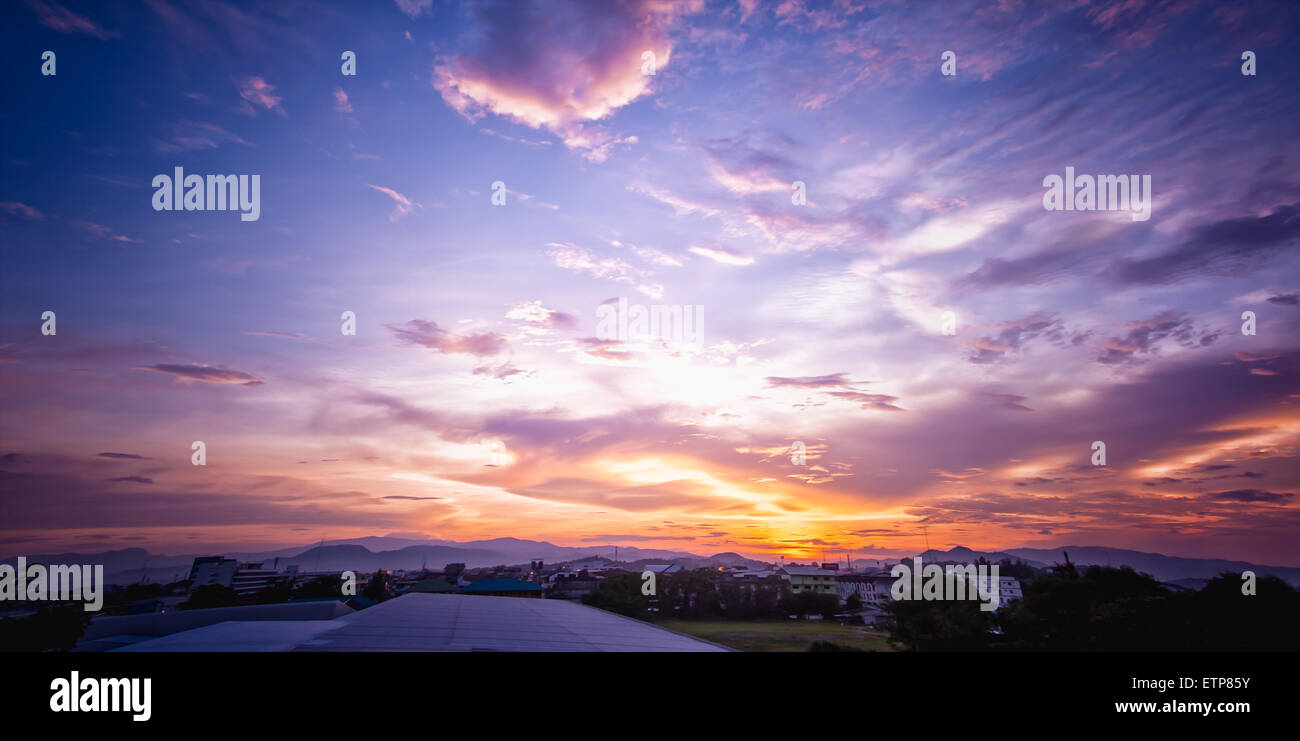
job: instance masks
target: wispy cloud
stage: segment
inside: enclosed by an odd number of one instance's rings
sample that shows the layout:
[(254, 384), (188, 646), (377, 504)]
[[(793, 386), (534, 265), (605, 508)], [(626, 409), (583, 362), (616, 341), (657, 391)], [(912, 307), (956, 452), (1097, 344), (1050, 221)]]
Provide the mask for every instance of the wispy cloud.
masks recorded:
[(334, 103), (334, 110), (341, 113), (352, 113), (354, 109), (349, 100), (347, 93), (341, 88), (335, 88), (333, 93)]
[(719, 246), (692, 246), (688, 250), (693, 253), (725, 265), (742, 266), (752, 265), (755, 261), (753, 257), (739, 254), (727, 248)]
[(72, 11), (52, 0), (25, 0), (27, 5), (35, 12), (40, 23), (47, 27), (64, 34), (85, 34), (104, 40), (113, 39), (120, 35), (116, 32), (107, 30), (88, 18)]
[(405, 14), (411, 18), (414, 19), (423, 13), (430, 11), (432, 6), (432, 0), (395, 0), (396, 6)]
[(0, 212), (31, 221), (41, 221), (45, 219), (45, 215), (35, 208), (19, 202), (5, 201), (7, 202), (0, 202)]
[(506, 339), (498, 333), (488, 332), (469, 334), (458, 334), (447, 331), (434, 322), (420, 319), (414, 319), (400, 325), (388, 325), (389, 330), (404, 344), (425, 347), (443, 353), (462, 353), (481, 357), (497, 355), (507, 348)]
[(183, 120), (172, 123), (170, 135), (166, 140), (154, 140), (154, 149), (160, 153), (173, 153), (217, 148), (223, 143), (228, 142), (251, 146), (249, 142), (213, 123)]
[(272, 110), (282, 115), (287, 115), (281, 104), (281, 97), (275, 94), (276, 86), (269, 83), (261, 76), (252, 76), (236, 82), (240, 96), (245, 102), (243, 110), (251, 115), (256, 112), (255, 105), (267, 110)]
[(416, 208), (420, 208), (420, 204), (413, 201), (406, 196), (390, 188), (369, 184), (364, 185), (387, 196), (393, 200), (395, 204), (394, 210), (389, 217), (389, 222), (395, 222), (404, 216), (411, 214)]

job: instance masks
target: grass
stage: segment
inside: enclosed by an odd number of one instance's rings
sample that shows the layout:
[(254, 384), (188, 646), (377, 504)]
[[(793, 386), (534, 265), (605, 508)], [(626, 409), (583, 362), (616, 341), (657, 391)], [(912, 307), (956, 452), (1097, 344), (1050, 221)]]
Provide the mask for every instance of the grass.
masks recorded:
[(839, 625), (833, 622), (781, 620), (757, 621), (690, 621), (673, 619), (655, 622), (659, 626), (724, 645), (742, 651), (795, 652), (807, 651), (810, 644), (816, 641), (828, 641), (842, 646), (866, 650), (885, 651), (892, 650), (884, 633), (862, 626)]

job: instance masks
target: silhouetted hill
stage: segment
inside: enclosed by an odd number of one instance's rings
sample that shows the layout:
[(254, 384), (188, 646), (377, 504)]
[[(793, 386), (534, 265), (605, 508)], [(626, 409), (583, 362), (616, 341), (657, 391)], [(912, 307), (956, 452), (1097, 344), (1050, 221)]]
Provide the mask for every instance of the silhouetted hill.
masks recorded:
[[(241, 562), (270, 561), (279, 557), (278, 568), (296, 564), (303, 571), (325, 570), (334, 571), (353, 570), (441, 568), (448, 563), (459, 562), (471, 567), (526, 564), (537, 557), (550, 564), (590, 557), (614, 558), (615, 545), (572, 547), (510, 537), (464, 542), (396, 536), (368, 536), (360, 538), (326, 541), (322, 544), (250, 553), (201, 553), (170, 556), (151, 554), (143, 548), (127, 548), (93, 554), (73, 553), (28, 556), (28, 563), (103, 564), (106, 581), (112, 584), (129, 584), (145, 579), (161, 583), (187, 577), (192, 560), (199, 555), (225, 555)], [(1192, 585), (1195, 580), (1208, 580), (1224, 572), (1240, 573), (1248, 569), (1261, 576), (1273, 575), (1300, 586), (1300, 568), (1264, 565), (1221, 559), (1197, 559), (1098, 546), (1066, 546), (1051, 549), (1013, 548), (995, 552), (977, 551), (960, 545), (947, 551), (931, 549), (920, 554), (926, 562), (970, 562), (982, 556), (994, 563), (1004, 558), (1019, 560), (1039, 569), (1063, 562), (1065, 551), (1076, 565), (1129, 566), (1164, 582)], [(679, 563), (687, 568), (729, 566), (760, 568), (771, 565), (729, 551), (706, 557), (686, 552), (618, 546), (619, 561), (630, 564)], [(876, 559), (857, 559), (856, 566), (874, 566)], [(1, 561), (13, 566), (16, 556)], [(899, 559), (882, 559), (887, 566)]]
[(1240, 573), (1249, 569), (1259, 576), (1276, 576), (1294, 585), (1300, 585), (1300, 568), (1263, 565), (1240, 561), (1174, 557), (1161, 554), (1097, 546), (1064, 546), (1051, 549), (1036, 549), (1026, 548), (1008, 549), (1008, 553), (1023, 559), (1031, 559), (1051, 564), (1065, 562), (1064, 554), (1068, 552), (1071, 561), (1080, 565), (1130, 566), (1136, 571), (1149, 574), (1159, 580), (1177, 583), (1185, 579), (1210, 579), (1224, 572)]
[(1238, 574), (1249, 569), (1259, 576), (1276, 576), (1294, 585), (1300, 585), (1300, 568), (1272, 566), (1220, 559), (1194, 559), (1099, 546), (1066, 546), (1050, 549), (1014, 548), (996, 552), (977, 551), (963, 546), (958, 546), (946, 551), (932, 549), (919, 554), (925, 562), (938, 563), (951, 562), (970, 563), (981, 557), (995, 563), (1005, 558), (1021, 561), (1036, 568), (1046, 568), (1065, 562), (1065, 553), (1069, 554), (1069, 560), (1079, 566), (1101, 565), (1118, 567), (1127, 566), (1139, 572), (1148, 574), (1160, 581), (1192, 587), (1198, 579), (1201, 584), (1225, 572)]

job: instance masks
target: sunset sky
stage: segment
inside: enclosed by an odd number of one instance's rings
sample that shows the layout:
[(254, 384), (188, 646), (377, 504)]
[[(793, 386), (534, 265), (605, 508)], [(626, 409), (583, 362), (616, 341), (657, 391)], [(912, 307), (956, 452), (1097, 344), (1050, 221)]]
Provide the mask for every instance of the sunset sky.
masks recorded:
[[(451, 3), (443, 0), (251, 4), (27, 0), (5, 4), (0, 35), (9, 99), (0, 116), (0, 556), (141, 547), (163, 554), (249, 550), (389, 533), (459, 540), (505, 537), (796, 558), (854, 550), (859, 557), (911, 554), (924, 548), (1100, 545), (1300, 567), (1300, 95), (1300, 6), (1290, 1), (1220, 9), (1206, 2), (763, 2), (759, 0)], [(261, 219), (245, 223), (234, 211), (153, 211), (151, 179), (179, 167), (196, 174), (261, 174)], [(1045, 211), (1043, 178), (1072, 167), (1080, 173), (1151, 175), (1153, 213)], [(597, 308), (621, 297), (631, 304), (702, 307), (702, 342), (623, 342), (596, 337)], [(207, 466), (191, 466), (191, 442), (206, 442)], [(1107, 466), (1091, 466), (1092, 441), (1106, 442)], [(342, 51), (356, 51), (357, 76), (340, 73)], [(40, 74), (42, 51), (57, 53), (57, 75)], [(57, 335), (41, 335), (43, 311), (57, 313)], [(1241, 74), (1243, 50), (1257, 54), (1257, 75)], [(940, 74), (944, 51), (957, 54), (957, 75)], [(356, 336), (340, 332), (342, 312), (356, 312)], [(1256, 313), (1257, 335), (1242, 335), (1242, 312)], [(807, 205), (792, 204), (792, 182), (806, 183)], [(495, 180), (507, 186), (506, 206), (490, 203)], [(791, 463), (793, 442), (806, 444), (807, 466)], [(943, 311), (955, 312), (956, 335), (941, 333)]]

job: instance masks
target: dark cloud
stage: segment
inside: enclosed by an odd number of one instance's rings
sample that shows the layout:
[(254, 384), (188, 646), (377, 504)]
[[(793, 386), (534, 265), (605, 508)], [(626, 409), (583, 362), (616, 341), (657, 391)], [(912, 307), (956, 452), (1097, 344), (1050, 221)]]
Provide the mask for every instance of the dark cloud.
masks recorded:
[(970, 344), (967, 360), (972, 363), (979, 364), (993, 363), (1005, 358), (1008, 354), (1018, 352), (1030, 341), (1040, 337), (1045, 337), (1059, 343), (1065, 338), (1064, 325), (1055, 314), (1044, 312), (1037, 312), (1022, 319), (1010, 321), (997, 325), (999, 330), (996, 335), (982, 337)]
[(1217, 501), (1246, 502), (1282, 502), (1293, 498), (1295, 494), (1274, 492), (1255, 489), (1238, 489), (1207, 494), (1205, 498)]
[(203, 365), (158, 364), (146, 366), (136, 366), (133, 370), (143, 370), (175, 375), (179, 378), (189, 381), (195, 381), (220, 384), (236, 384), (248, 387), (254, 387), (263, 385), (263, 381), (255, 376), (241, 371), (215, 368)]
[(1128, 362), (1140, 354), (1155, 354), (1159, 343), (1166, 339), (1173, 339), (1185, 347), (1202, 347), (1211, 345), (1219, 336), (1218, 331), (1198, 330), (1186, 314), (1170, 310), (1149, 319), (1134, 322), (1128, 325), (1126, 334), (1108, 339), (1103, 345), (1103, 349), (1096, 362), (1112, 365)]
[(1153, 257), (1140, 259), (1120, 259), (1107, 271), (1117, 282), (1133, 284), (1163, 284), (1197, 273), (1218, 274), (1237, 273), (1277, 253), (1300, 237), (1300, 202), (1279, 207), (1264, 217), (1249, 216), (1223, 220), (1202, 226), (1189, 238), (1175, 248)]
[(91, 481), (68, 473), (69, 463), (51, 460), (43, 467), (51, 472), (10, 476), (0, 472), (0, 490), (15, 506), (6, 506), (4, 529), (7, 537), (19, 531), (54, 531), (83, 528), (216, 527), (246, 525), (329, 525), (343, 527), (400, 527), (408, 521), (396, 510), (389, 512), (364, 492), (338, 492), (319, 489), (303, 480), (280, 477), (262, 477), (250, 480), (232, 478), (212, 489), (208, 483), (186, 488), (124, 487), (114, 483)]

